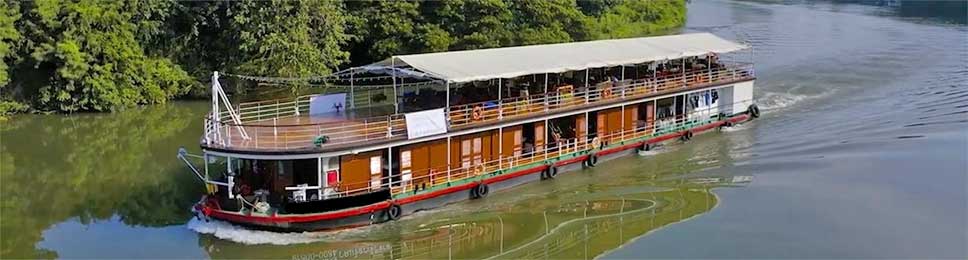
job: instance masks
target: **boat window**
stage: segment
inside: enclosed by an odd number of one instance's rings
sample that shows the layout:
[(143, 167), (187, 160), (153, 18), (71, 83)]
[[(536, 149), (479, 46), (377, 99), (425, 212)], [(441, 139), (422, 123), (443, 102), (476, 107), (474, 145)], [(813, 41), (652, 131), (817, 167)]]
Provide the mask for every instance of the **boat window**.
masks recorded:
[(309, 159), (304, 159), (296, 160), (292, 161), (293, 185), (300, 185), (304, 184), (307, 186), (315, 186), (319, 184), (318, 159), (314, 158)]

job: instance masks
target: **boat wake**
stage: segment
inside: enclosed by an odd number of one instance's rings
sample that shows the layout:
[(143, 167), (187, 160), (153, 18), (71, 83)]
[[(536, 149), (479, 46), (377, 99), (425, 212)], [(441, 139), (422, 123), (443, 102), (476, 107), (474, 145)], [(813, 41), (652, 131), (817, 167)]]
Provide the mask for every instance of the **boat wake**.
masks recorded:
[(218, 238), (240, 243), (252, 245), (260, 244), (283, 245), (302, 244), (322, 241), (324, 237), (322, 233), (305, 232), (301, 233), (281, 233), (277, 232), (253, 230), (231, 224), (227, 222), (215, 220), (207, 221), (192, 218), (186, 225), (189, 229), (202, 234), (209, 234)]
[(669, 147), (665, 145), (656, 145), (649, 150), (647, 151), (639, 151), (637, 152), (639, 156), (654, 156), (659, 154), (668, 152), (675, 148)]
[(763, 97), (757, 99), (757, 106), (762, 110), (777, 110), (785, 108), (801, 102), (809, 98), (812, 98), (813, 96), (804, 95), (800, 95), (788, 93), (767, 92), (763, 93)]
[(728, 132), (726, 133), (733, 132), (742, 131), (749, 128), (749, 124), (733, 124), (735, 125), (729, 127), (725, 127), (721, 128), (722, 133), (723, 132)]

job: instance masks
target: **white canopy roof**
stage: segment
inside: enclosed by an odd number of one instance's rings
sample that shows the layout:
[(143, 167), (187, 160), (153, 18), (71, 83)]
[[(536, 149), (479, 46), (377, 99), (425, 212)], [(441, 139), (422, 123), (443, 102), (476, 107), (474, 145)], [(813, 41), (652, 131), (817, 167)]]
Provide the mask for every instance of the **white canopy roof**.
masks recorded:
[(663, 60), (702, 55), (710, 53), (723, 53), (745, 49), (748, 46), (723, 39), (709, 33), (695, 33), (689, 34), (565, 43), (433, 53), (395, 56), (372, 65), (381, 66), (390, 66), (392, 58), (395, 66), (407, 65), (446, 81), (455, 82), (463, 82), (501, 78), (507, 78), (540, 73), (554, 73), (600, 67), (636, 64), (651, 61)]

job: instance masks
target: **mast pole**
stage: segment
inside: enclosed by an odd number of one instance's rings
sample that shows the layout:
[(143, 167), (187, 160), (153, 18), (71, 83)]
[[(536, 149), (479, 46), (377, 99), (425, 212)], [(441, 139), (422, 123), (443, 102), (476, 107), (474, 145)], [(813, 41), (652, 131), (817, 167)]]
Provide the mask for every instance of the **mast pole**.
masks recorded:
[[(221, 128), (220, 123), (219, 101), (217, 89), (218, 80), (219, 76), (219, 71), (213, 72), (211, 89), (212, 101), (212, 118), (215, 128), (216, 141), (221, 139), (221, 131), (217, 128)], [(226, 127), (226, 132), (228, 132), (229, 127)]]

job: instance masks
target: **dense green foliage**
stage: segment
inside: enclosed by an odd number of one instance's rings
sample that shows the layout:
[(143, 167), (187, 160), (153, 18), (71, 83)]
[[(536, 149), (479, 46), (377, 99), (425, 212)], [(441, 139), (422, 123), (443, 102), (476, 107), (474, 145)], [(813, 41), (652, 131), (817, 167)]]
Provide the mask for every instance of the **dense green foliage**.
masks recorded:
[(628, 37), (651, 34), (681, 25), (684, 21), (685, 3), (681, 0), (594, 0), (577, 2), (573, 0), (536, 1), (491, 0), (393, 1), (180, 1), (158, 0), (127, 1), (73, 0), (0, 1), (0, 58), (0, 115), (9, 110), (25, 110), (24, 104), (37, 111), (107, 111), (143, 104), (160, 103), (202, 88), (209, 74), (216, 70), (242, 74), (295, 77), (325, 74), (346, 66), (364, 64), (396, 54), (428, 52)]

